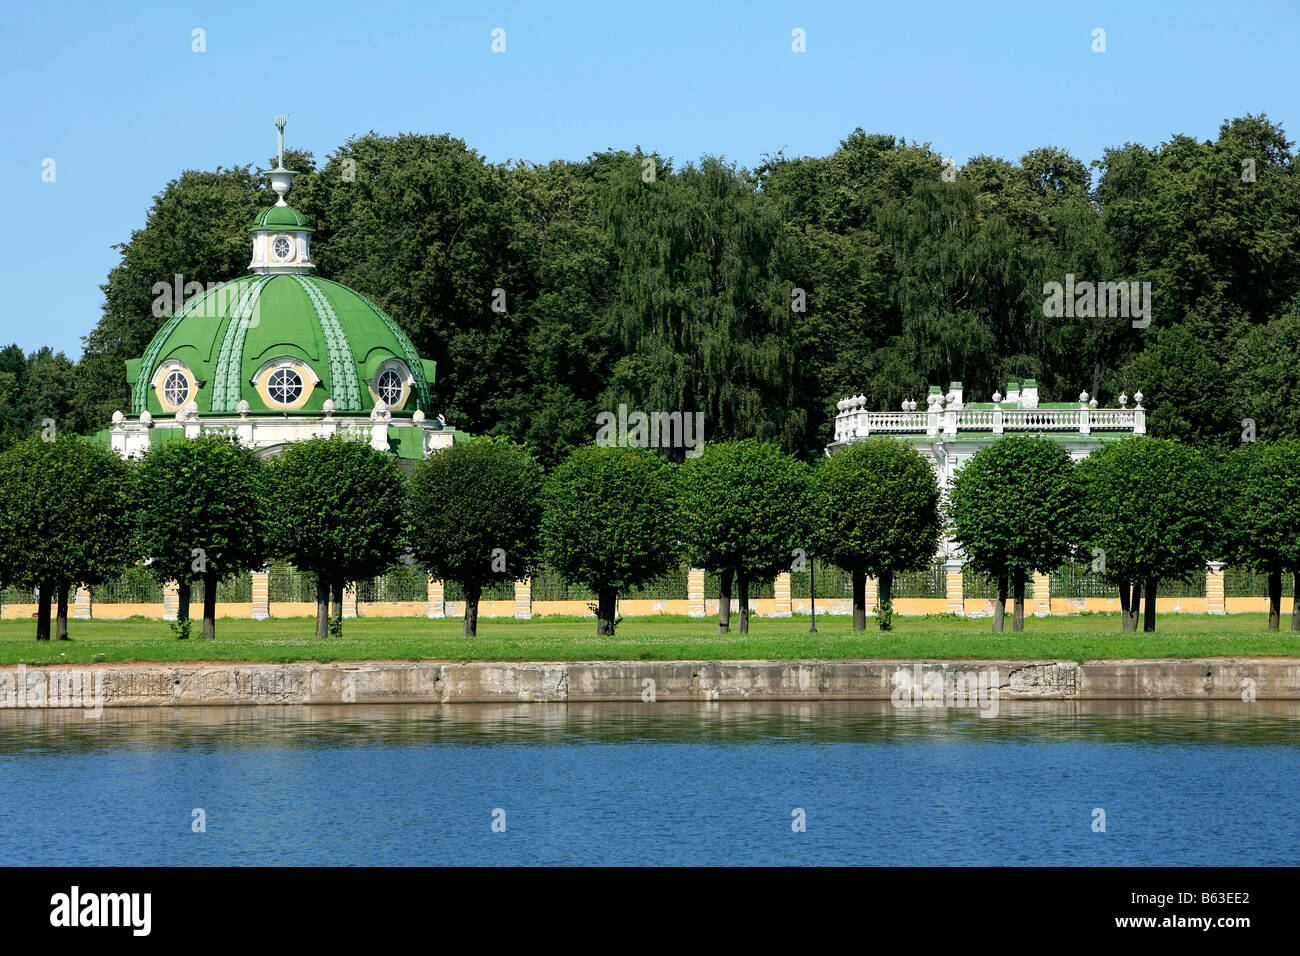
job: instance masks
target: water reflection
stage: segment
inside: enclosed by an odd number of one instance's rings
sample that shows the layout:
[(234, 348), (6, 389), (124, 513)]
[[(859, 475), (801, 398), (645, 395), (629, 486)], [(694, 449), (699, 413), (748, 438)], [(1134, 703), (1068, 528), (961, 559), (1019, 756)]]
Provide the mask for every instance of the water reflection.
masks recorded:
[[(1300, 777), (1300, 702), (1003, 702), (997, 718), (981, 718), (977, 710), (895, 710), (889, 702), (639, 703), (114, 709), (91, 721), (76, 711), (0, 711), (0, 865), (687, 864), (1280, 865), (1298, 862), (1295, 780)], [(508, 832), (491, 831), (494, 810), (507, 812)], [(1096, 807), (1107, 811), (1108, 832), (1091, 829)], [(806, 833), (790, 829), (794, 810), (806, 813)], [(206, 814), (205, 832), (190, 828), (196, 807)]]
[(686, 744), (903, 742), (925, 740), (987, 742), (1083, 740), (1157, 744), (1195, 742), (1257, 746), (1300, 744), (1300, 701), (1233, 702), (1183, 701), (1002, 702), (998, 716), (984, 719), (976, 709), (897, 709), (887, 701), (624, 703), (288, 706), (107, 709), (99, 719), (88, 719), (77, 710), (0, 710), (0, 754), (89, 752), (105, 748), (278, 748), (439, 744), (488, 745), (498, 743), (588, 745), (666, 742)]

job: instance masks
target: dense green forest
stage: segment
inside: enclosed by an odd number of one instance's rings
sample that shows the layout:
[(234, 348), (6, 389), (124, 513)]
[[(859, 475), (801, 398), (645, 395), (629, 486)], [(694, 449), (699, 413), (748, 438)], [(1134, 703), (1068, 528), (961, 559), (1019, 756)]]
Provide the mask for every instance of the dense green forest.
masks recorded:
[[(751, 170), (711, 157), (682, 165), (641, 151), (608, 151), (579, 162), (490, 164), (453, 136), (367, 134), (348, 141), (319, 166), (312, 155), (288, 151), (285, 165), (302, 171), (290, 200), (312, 220), (317, 271), (371, 297), (402, 324), (422, 354), (439, 362), (434, 402), (450, 423), (471, 433), (505, 435), (528, 446), (547, 467), (594, 436), (596, 412), (624, 402), (641, 409), (704, 411), (707, 439), (761, 437), (808, 457), (830, 440), (835, 401), (859, 391), (881, 409), (924, 396), (925, 386), (961, 379), (971, 400), (985, 400), (1010, 378), (1035, 377), (1045, 401), (1074, 400), (1082, 389), (1108, 404), (1122, 391), (1145, 393), (1150, 432), (1220, 452), (1240, 441), (1242, 418), (1254, 418), (1260, 439), (1300, 438), (1300, 177), (1286, 132), (1262, 115), (1225, 121), (1213, 142), (1176, 135), (1156, 146), (1118, 145), (1090, 165), (1057, 148), (1034, 149), (1015, 162), (981, 155), (956, 168), (930, 146), (855, 130), (827, 157), (772, 156)], [(0, 435), (28, 434), (47, 416), (78, 432), (101, 429), (128, 401), (122, 361), (139, 356), (163, 320), (152, 307), (157, 282), (226, 280), (244, 274), (251, 253), (247, 225), (274, 197), (252, 164), (183, 173), (155, 196), (144, 227), (131, 234), (106, 282), (104, 311), (76, 365), (60, 354), (0, 351)], [(1081, 281), (1151, 282), (1151, 325), (1136, 329), (1127, 317), (1046, 316), (1043, 286), (1070, 275)]]

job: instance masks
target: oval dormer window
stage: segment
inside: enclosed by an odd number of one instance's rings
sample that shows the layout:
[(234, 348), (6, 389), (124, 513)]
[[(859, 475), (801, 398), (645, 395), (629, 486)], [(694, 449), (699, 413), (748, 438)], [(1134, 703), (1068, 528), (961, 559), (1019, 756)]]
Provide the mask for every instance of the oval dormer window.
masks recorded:
[(183, 363), (175, 359), (167, 359), (159, 365), (150, 381), (162, 412), (168, 413), (177, 412), (196, 397), (198, 388), (194, 375)]
[(283, 261), (287, 260), (291, 257), (292, 249), (292, 241), (286, 236), (281, 235), (274, 238), (272, 245), (272, 252), (275, 259), (279, 261)]
[(190, 397), (190, 384), (187, 376), (179, 370), (173, 370), (167, 374), (163, 384), (163, 395), (167, 404), (173, 408), (180, 408), (184, 406)]
[(405, 386), (401, 376), (395, 368), (387, 368), (379, 375), (376, 384), (376, 390), (379, 396), (389, 408), (399, 406), (402, 402)]

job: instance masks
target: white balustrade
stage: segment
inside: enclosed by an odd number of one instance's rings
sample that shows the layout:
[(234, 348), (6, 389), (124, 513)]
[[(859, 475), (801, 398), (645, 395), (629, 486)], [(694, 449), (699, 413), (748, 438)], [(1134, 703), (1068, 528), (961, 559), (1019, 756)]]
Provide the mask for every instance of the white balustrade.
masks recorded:
[(1084, 436), (1093, 431), (1115, 431), (1145, 434), (1145, 408), (1091, 408), (1085, 405), (1077, 408), (943, 408), (941, 404), (933, 404), (924, 411), (866, 411), (864, 396), (854, 396), (840, 401), (835, 422), (835, 442), (844, 442), (867, 437), (875, 433), (902, 434), (954, 435), (964, 431), (990, 431), (996, 434), (1023, 432), (1076, 432)]

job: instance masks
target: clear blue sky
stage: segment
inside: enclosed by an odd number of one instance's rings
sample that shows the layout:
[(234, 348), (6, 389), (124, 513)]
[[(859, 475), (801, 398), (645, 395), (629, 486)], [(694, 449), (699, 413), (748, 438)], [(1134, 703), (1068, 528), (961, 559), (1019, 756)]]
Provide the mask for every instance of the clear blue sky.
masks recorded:
[[(983, 152), (1014, 159), (1037, 146), (1063, 146), (1086, 162), (1129, 140), (1155, 145), (1177, 132), (1212, 139), (1223, 119), (1259, 111), (1300, 134), (1297, 7), (1291, 2), (1124, 2), (980, 3), (927, 0), (922, 3), (709, 2), (493, 3), (384, 2), (358, 3), (23, 3), (7, 0), (0, 12), (0, 215), (0, 273), (5, 299), (0, 338), (32, 349), (48, 343), (76, 358), (102, 307), (100, 285), (118, 257), (110, 247), (143, 225), (152, 196), (184, 169), (262, 162), (275, 148), (274, 114), (288, 114), (287, 144), (324, 155), (359, 132), (450, 132), (492, 161), (580, 159), (599, 149), (644, 147), (683, 161), (712, 153), (751, 167), (768, 152), (825, 156), (856, 126), (924, 142), (960, 162)], [(506, 30), (506, 53), (491, 52), (491, 30)], [(807, 53), (790, 51), (794, 28), (806, 30)], [(194, 28), (206, 30), (206, 53), (191, 52)], [(42, 160), (56, 160), (56, 182), (41, 182)], [(1106, 53), (1093, 53), (1091, 32), (1106, 29)]]

